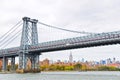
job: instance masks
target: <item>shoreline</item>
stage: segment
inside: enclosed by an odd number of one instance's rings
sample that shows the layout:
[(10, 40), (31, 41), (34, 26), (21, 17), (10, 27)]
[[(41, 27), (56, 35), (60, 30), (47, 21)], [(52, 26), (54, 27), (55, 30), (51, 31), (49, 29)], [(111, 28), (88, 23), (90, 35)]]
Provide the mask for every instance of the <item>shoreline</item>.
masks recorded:
[[(47, 72), (120, 72), (120, 71), (42, 71), (38, 73), (41, 73), (44, 72), (42, 73)], [(19, 74), (21, 74), (16, 72), (17, 71), (12, 72), (14, 71), (6, 71), (2, 72), (1, 70), (0, 74), (16, 74), (14, 73)], [(23, 72), (23, 74), (24, 74), (24, 73)]]
[(16, 71), (1, 71), (0, 74), (12, 74), (16, 73)]

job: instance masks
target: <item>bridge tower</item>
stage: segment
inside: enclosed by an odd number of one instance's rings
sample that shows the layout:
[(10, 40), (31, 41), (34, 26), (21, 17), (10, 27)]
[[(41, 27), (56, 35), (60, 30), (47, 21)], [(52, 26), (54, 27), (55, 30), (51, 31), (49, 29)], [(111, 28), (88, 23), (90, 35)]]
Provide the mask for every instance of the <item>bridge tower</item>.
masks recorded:
[[(37, 28), (37, 24), (38, 20), (34, 19), (31, 19), (27, 17), (24, 17), (23, 20), (23, 26), (21, 40), (20, 48), (19, 57), (19, 67), (18, 72), (39, 72), (40, 71), (39, 66), (39, 57), (40, 53), (36, 52), (28, 52), (28, 50), (31, 46), (29, 45), (38, 45), (38, 37)], [(31, 68), (32, 69), (28, 70), (27, 65), (27, 61), (30, 60), (31, 62)]]

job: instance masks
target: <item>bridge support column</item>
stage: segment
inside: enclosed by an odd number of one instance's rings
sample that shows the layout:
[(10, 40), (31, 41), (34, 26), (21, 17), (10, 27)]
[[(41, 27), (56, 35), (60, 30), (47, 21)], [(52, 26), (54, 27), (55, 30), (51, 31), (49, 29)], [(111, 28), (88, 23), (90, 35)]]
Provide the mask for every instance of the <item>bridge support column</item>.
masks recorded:
[(37, 54), (35, 57), (35, 69), (40, 69), (39, 59), (39, 55)]
[[(23, 73), (32, 72), (37, 73), (35, 72), (40, 72), (39, 58), (39, 54), (35, 53), (31, 53), (33, 54), (26, 54), (28, 55), (22, 54), (20, 54), (19, 57), (19, 69), (16, 71), (19, 73)], [(31, 62), (31, 69), (28, 69), (27, 66), (27, 62), (29, 58)]]
[(11, 70), (14, 71), (15, 71), (15, 57), (12, 57), (11, 60)]
[(2, 70), (3, 72), (8, 70), (7, 69), (8, 60), (4, 55), (3, 60), (3, 68)]
[(36, 72), (40, 72), (40, 71), (39, 58), (39, 54), (33, 54), (35, 55), (31, 56), (31, 69)]
[(27, 60), (26, 54), (21, 52), (20, 54), (19, 52), (19, 63), (18, 70), (15, 72), (21, 73), (25, 73), (25, 72), (27, 68), (26, 64)]
[[(38, 37), (37, 28), (37, 24), (38, 20), (34, 19), (31, 19), (27, 17), (24, 17), (23, 20), (23, 27), (22, 31), (21, 42), (19, 56), (19, 67), (18, 72), (24, 73), (25, 72), (37, 72), (41, 70), (37, 67), (39, 67), (39, 54), (37, 52), (33, 53), (34, 52), (29, 52), (29, 50), (31, 47), (31, 45), (38, 45)], [(26, 64), (28, 59), (26, 58), (30, 58), (31, 62), (31, 70), (28, 70), (27, 68), (27, 64)]]

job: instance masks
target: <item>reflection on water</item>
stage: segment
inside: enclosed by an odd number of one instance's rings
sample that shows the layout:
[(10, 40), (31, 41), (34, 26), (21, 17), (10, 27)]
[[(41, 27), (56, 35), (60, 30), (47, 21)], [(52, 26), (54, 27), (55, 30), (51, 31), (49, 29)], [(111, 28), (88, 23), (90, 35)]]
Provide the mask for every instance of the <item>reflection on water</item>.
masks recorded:
[(103, 72), (96, 71), (98, 72), (90, 71), (92, 72), (87, 71), (89, 72), (48, 72), (34, 73), (20, 74), (0, 74), (0, 80), (120, 80), (120, 72), (113, 71), (109, 72), (101, 71)]

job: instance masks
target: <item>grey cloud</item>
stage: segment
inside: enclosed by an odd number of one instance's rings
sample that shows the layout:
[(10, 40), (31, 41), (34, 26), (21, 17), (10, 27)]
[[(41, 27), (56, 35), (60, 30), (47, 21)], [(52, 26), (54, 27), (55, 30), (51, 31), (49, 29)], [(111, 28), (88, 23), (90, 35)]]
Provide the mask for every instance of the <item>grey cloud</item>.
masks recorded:
[[(8, 26), (13, 24), (14, 25), (17, 21), (22, 20), (22, 17), (27, 16), (33, 18), (35, 18), (42, 22), (56, 26), (63, 28), (74, 30), (82, 31), (95, 32), (104, 32), (120, 30), (120, 22), (119, 24), (120, 18), (120, 1), (118, 0), (1, 0), (0, 3), (0, 26), (4, 26), (6, 28), (3, 28), (0, 32), (4, 33), (8, 27)], [(54, 39), (68, 38), (69, 37), (79, 36), (81, 34), (76, 34), (65, 32), (60, 31), (48, 28), (44, 27), (46, 26), (38, 25), (40, 27), (39, 30), (39, 41), (48, 41)], [(85, 52), (88, 54), (92, 50), (90, 50)], [(96, 53), (98, 51), (93, 51), (93, 53)], [(48, 37), (48, 34), (52, 36)], [(119, 51), (116, 51), (116, 53), (119, 53)], [(100, 53), (105, 53), (104, 51)], [(85, 51), (80, 50), (83, 52)], [(18, 43), (16, 42), (15, 42), (16, 44)], [(104, 50), (104, 48), (101, 49)], [(115, 51), (114, 49), (113, 53)], [(59, 34), (59, 38), (58, 36)]]

